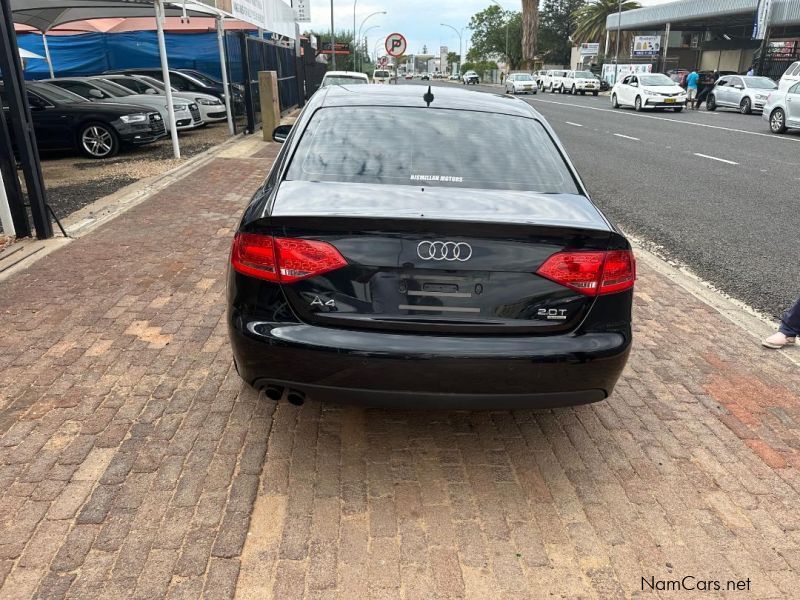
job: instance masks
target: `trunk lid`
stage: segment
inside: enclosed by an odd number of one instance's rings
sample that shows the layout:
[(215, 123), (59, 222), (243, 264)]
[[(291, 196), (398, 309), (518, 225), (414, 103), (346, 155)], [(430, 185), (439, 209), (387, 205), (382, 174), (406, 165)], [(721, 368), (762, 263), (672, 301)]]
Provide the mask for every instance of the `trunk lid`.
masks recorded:
[(436, 331), (444, 333), (561, 333), (576, 328), (591, 308), (594, 299), (536, 274), (536, 270), (554, 253), (565, 250), (606, 250), (614, 232), (587, 198), (577, 195), (452, 188), (284, 181), (272, 205), (272, 216), (250, 224), (257, 231), (278, 237), (315, 239), (331, 243), (348, 262), (348, 266), (283, 287), (288, 303), (303, 320), (337, 327), (378, 329), (390, 331)]

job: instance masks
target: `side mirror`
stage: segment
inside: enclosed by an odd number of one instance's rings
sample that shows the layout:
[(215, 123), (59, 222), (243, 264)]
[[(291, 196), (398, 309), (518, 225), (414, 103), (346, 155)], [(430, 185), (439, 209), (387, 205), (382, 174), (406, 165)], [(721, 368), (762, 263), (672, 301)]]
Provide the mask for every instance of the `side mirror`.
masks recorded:
[(103, 93), (100, 90), (93, 88), (91, 89), (90, 89), (88, 93), (91, 98), (96, 99), (104, 99), (105, 97)]
[(145, 94), (152, 95), (157, 95), (157, 91), (152, 88), (147, 88), (145, 92)]
[(292, 129), (292, 125), (280, 125), (274, 129), (272, 134), (273, 140), (278, 143), (284, 143), (290, 134)]
[(638, 82), (634, 82), (630, 83), (630, 86), (634, 87), (638, 87)]
[(744, 86), (742, 85), (734, 85), (735, 89), (739, 90), (743, 90), (744, 88)]
[(29, 105), (32, 110), (40, 110), (45, 108), (45, 104), (40, 98), (33, 96), (29, 96), (28, 101)]

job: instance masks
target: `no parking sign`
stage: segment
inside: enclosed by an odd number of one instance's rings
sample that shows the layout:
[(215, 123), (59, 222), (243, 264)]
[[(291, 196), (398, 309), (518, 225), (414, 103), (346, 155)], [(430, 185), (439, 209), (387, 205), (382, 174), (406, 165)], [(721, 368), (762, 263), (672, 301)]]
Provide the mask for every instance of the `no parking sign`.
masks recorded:
[(386, 37), (385, 48), (388, 54), (393, 57), (398, 57), (403, 55), (407, 49), (407, 42), (404, 36), (399, 33), (393, 33)]

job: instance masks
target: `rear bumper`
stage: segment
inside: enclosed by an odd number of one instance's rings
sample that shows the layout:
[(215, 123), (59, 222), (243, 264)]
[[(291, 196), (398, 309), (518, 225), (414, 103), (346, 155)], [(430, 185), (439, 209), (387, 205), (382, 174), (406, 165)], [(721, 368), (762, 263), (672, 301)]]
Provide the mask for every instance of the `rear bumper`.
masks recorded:
[(579, 335), (524, 337), (476, 337), (396, 334), (383, 332), (345, 330), (298, 323), (277, 323), (253, 320), (235, 314), (229, 318), (229, 333), (238, 370), (243, 379), (256, 387), (275, 384), (297, 389), (323, 400), (385, 406), (457, 409), (554, 407), (588, 403), (602, 400), (610, 394), (627, 361), (631, 342), (630, 330)]

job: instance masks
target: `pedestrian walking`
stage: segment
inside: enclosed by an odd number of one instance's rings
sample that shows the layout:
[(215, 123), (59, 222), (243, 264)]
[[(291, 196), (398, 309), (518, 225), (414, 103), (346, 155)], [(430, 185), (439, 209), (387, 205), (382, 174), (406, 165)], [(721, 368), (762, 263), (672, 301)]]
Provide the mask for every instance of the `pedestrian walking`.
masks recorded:
[(762, 341), (762, 345), (767, 348), (774, 349), (779, 349), (789, 345), (795, 345), (797, 336), (800, 335), (800, 298), (798, 298), (794, 305), (783, 314), (778, 332), (773, 334)]
[(754, 74), (754, 68), (751, 66), (747, 72), (746, 75), (749, 76), (753, 76)]
[(697, 110), (698, 106), (697, 97), (699, 75), (695, 67), (687, 77), (687, 107)]

